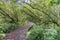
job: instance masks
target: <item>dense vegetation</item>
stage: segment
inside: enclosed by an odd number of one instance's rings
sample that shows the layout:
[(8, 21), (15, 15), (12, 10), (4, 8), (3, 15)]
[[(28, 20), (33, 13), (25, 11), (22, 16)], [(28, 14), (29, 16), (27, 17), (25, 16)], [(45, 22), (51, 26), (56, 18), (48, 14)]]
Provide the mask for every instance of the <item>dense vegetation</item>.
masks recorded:
[(36, 24), (32, 27), (34, 28), (30, 28), (32, 29), (28, 32), (27, 33), (27, 38), (26, 36), (27, 40), (60, 40), (60, 0), (30, 0), (30, 3), (29, 1), (27, 2), (23, 0), (17, 1), (19, 0), (0, 0), (0, 40), (2, 40), (3, 37), (8, 33), (21, 26), (26, 24), (28, 22), (32, 22)]

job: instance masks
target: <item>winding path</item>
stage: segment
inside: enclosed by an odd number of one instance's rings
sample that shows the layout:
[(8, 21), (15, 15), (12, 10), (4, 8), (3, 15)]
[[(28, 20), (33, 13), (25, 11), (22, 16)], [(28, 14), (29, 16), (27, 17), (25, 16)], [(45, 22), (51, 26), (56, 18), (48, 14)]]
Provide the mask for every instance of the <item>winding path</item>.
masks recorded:
[(30, 22), (28, 24), (20, 28), (19, 28), (16, 30), (6, 35), (7, 36), (2, 39), (4, 40), (26, 40), (26, 34), (29, 28), (33, 26), (33, 24), (34, 23)]

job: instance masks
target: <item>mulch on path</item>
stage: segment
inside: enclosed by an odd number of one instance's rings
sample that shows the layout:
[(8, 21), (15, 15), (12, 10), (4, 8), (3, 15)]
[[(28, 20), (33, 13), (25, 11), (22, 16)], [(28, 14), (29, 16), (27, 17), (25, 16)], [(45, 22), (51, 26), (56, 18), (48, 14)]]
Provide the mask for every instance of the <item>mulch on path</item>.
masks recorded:
[(26, 34), (29, 28), (33, 26), (33, 24), (34, 23), (30, 22), (28, 24), (20, 28), (19, 28), (12, 32), (6, 35), (7, 36), (2, 39), (4, 40), (26, 40)]

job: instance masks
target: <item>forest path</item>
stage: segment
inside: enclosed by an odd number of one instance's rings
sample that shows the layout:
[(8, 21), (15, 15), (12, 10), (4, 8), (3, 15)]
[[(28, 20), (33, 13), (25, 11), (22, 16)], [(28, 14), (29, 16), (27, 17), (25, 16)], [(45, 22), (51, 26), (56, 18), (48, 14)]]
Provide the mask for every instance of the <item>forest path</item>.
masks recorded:
[(29, 28), (33, 26), (33, 24), (34, 23), (30, 22), (28, 24), (20, 28), (19, 28), (12, 32), (6, 35), (3, 39), (4, 40), (26, 40), (26, 34)]

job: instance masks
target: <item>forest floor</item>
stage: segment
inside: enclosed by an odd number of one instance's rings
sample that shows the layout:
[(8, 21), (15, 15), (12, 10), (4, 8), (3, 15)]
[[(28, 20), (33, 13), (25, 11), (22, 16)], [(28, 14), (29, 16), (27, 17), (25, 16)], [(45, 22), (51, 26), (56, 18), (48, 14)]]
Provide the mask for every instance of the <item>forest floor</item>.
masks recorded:
[(26, 40), (26, 34), (29, 28), (33, 26), (33, 23), (29, 23), (29, 24), (17, 29), (14, 31), (5, 36), (6, 37), (2, 39), (4, 40)]

